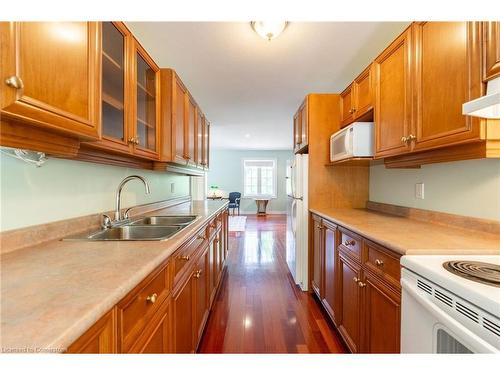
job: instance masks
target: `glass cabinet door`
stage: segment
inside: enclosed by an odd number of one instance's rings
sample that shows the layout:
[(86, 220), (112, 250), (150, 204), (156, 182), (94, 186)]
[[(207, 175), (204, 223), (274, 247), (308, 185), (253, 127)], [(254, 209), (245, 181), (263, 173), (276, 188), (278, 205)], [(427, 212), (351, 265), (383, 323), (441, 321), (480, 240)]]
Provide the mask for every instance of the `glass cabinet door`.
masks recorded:
[(116, 143), (118, 147), (120, 143), (128, 148), (127, 143), (125, 107), (125, 66), (126, 38), (124, 31), (119, 28), (112, 22), (102, 22), (102, 135), (104, 139), (110, 141), (109, 143)]
[(156, 130), (157, 126), (157, 122), (156, 113), (157, 105), (156, 88), (158, 68), (153, 66), (142, 53), (139, 49), (136, 53), (136, 120), (135, 137), (134, 142), (136, 146), (145, 150), (156, 152), (157, 148)]

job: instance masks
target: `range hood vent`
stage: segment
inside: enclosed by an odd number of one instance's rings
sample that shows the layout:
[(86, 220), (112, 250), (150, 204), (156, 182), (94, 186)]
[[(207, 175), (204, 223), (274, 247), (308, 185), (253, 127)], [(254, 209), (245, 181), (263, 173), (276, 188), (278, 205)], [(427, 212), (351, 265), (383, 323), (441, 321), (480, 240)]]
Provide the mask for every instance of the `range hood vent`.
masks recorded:
[(463, 104), (462, 111), (463, 114), (466, 115), (485, 118), (492, 119), (500, 119), (500, 77), (492, 80), (487, 83), (487, 91), (486, 95)]

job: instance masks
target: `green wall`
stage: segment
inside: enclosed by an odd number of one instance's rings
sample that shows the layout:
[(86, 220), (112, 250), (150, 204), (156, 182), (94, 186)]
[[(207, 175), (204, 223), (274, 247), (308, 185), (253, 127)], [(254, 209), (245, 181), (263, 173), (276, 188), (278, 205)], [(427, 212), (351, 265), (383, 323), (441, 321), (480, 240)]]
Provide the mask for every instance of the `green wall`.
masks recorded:
[[(118, 185), (123, 178), (132, 174), (137, 174), (146, 178), (150, 182), (151, 195), (145, 195), (143, 184), (139, 181), (130, 181), (124, 188), (122, 192), (122, 207), (154, 202), (174, 197), (189, 195), (189, 177), (172, 174), (89, 163), (67, 160), (50, 158), (43, 166), (39, 168), (8, 156), (0, 154), (1, 180), (0, 221), (0, 230), (7, 230), (108, 211), (115, 210), (115, 193)], [(170, 192), (174, 183), (174, 193)]]
[[(233, 191), (237, 191), (243, 193), (243, 173), (242, 160), (245, 158), (264, 158), (277, 159), (277, 198), (270, 201), (267, 208), (267, 212), (275, 212), (286, 213), (286, 186), (285, 182), (286, 164), (286, 160), (291, 160), (294, 152), (286, 150), (268, 150), (264, 151), (258, 150), (253, 151), (227, 150), (211, 150), (210, 155), (210, 171), (208, 172), (207, 183), (209, 189), (211, 185), (216, 185), (227, 194)], [(241, 206), (241, 210), (248, 213), (256, 213), (256, 206), (253, 199), (242, 199)]]
[[(474, 160), (424, 165), (419, 169), (388, 169), (381, 165), (370, 166), (370, 180), (369, 199), (373, 201), (467, 216), (496, 220), (500, 220), (500, 159), (480, 159)], [(424, 200), (415, 198), (415, 183), (424, 183)]]

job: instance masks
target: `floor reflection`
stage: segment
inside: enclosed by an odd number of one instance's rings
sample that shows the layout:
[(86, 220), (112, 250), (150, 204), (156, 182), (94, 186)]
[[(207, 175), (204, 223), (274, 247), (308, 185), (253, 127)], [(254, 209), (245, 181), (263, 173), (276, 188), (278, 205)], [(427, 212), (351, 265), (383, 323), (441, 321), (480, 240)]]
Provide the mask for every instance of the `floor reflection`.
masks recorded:
[(260, 266), (274, 262), (275, 257), (274, 252), (274, 247), (275, 243), (274, 238), (274, 233), (271, 231), (245, 231), (244, 246), (244, 264), (248, 266)]

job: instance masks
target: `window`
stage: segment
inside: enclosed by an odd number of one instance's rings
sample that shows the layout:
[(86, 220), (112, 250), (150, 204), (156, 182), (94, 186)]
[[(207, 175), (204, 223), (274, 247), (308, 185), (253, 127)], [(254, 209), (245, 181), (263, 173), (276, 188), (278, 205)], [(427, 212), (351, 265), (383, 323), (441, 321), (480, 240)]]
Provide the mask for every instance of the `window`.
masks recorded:
[(263, 197), (272, 198), (276, 198), (276, 188), (277, 184), (276, 167), (276, 159), (267, 160), (245, 159), (243, 160), (244, 180), (244, 197), (257, 198)]

